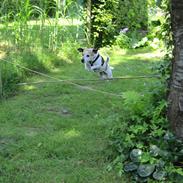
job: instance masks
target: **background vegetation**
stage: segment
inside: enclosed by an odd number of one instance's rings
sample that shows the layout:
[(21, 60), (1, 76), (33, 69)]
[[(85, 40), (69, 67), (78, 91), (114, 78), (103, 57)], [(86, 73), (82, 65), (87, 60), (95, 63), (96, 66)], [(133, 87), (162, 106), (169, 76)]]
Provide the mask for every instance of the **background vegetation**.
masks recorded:
[(141, 35), (143, 31), (145, 32), (147, 31), (148, 19), (148, 7), (147, 9), (148, 4), (147, 1), (137, 0), (139, 1), (131, 0), (132, 1), (109, 0), (103, 1), (105, 0), (99, 0), (94, 2), (92, 6), (92, 35), (93, 43), (96, 47), (100, 47), (112, 44), (115, 40), (115, 36), (117, 36), (121, 33), (124, 28), (128, 28), (129, 32), (129, 35), (133, 38), (131, 39), (136, 39)]
[[(73, 1), (61, 2), (63, 1), (32, 1), (28, 0), (24, 1), (8, 1), (6, 0), (1, 2), (1, 21), (0, 23), (1, 35), (0, 39), (2, 52), (6, 53), (5, 57), (8, 61), (17, 63), (37, 71), (49, 71), (53, 67), (62, 64), (67, 58), (67, 54), (71, 55), (71, 49), (75, 50), (79, 41), (81, 45), (84, 39), (84, 31), (81, 25), (80, 18), (79, 16), (81, 8), (77, 2)], [(16, 87), (16, 83), (25, 80), (29, 73), (15, 66), (2, 62), (1, 61), (2, 72), (3, 94), (6, 96), (9, 92), (12, 93)]]

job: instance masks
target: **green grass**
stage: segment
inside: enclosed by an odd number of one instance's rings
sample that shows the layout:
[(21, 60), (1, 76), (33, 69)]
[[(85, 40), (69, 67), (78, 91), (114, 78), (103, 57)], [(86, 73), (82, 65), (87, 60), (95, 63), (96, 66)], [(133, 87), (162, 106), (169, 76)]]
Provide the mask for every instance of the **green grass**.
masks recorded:
[[(42, 25), (40, 20), (31, 20), (22, 25), (21, 22), (15, 21), (11, 23), (7, 22), (6, 24), (0, 24), (0, 59), (4, 58), (10, 62), (15, 62), (31, 69), (38, 71), (45, 72), (49, 72), (52, 68), (63, 65), (64, 61), (69, 61), (68, 59), (69, 57), (72, 61), (76, 55), (72, 53), (74, 48), (76, 54), (79, 44), (84, 44), (84, 31), (83, 26), (80, 21), (76, 19), (64, 18), (57, 19), (53, 18), (54, 19), (47, 19), (41, 20), (45, 23)], [(13, 65), (8, 65), (4, 62), (0, 60), (0, 68), (2, 68), (3, 94), (4, 96), (8, 96), (16, 93), (15, 83), (23, 81), (31, 74)], [(55, 25), (57, 21), (58, 25)]]
[[(110, 183), (127, 182), (120, 178), (116, 178), (114, 172), (107, 172), (106, 168), (108, 164), (107, 157), (107, 151), (108, 135), (113, 127), (120, 122), (124, 115), (122, 105), (123, 102), (122, 98), (102, 94), (86, 90), (62, 83), (50, 83), (46, 84), (40, 84), (21, 87), (20, 92), (16, 96), (4, 101), (0, 105), (0, 182), (5, 183), (88, 183)], [(159, 61), (160, 55), (156, 52), (145, 50), (129, 51), (125, 53), (123, 50), (107, 50), (110, 56), (110, 62), (114, 69), (114, 76), (139, 75), (152, 74), (151, 66)], [(120, 94), (127, 91), (136, 91), (141, 92), (154, 85), (157, 79), (142, 79), (138, 80), (125, 80), (81, 83), (82, 85), (91, 87), (100, 90)], [(87, 78), (97, 78), (96, 74), (85, 71), (78, 54), (76, 58), (68, 62), (53, 70), (49, 75), (56, 77), (68, 79)], [(46, 81), (46, 78), (35, 76), (27, 81)]]

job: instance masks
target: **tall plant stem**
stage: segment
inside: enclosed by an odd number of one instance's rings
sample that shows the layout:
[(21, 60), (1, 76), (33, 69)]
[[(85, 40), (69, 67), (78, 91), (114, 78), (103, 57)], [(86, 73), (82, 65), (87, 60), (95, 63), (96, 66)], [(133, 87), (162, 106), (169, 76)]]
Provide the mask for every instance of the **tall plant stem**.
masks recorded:
[(92, 4), (91, 0), (87, 0), (87, 31), (88, 43), (90, 47), (91, 45), (91, 34), (92, 20), (91, 21), (92, 13)]

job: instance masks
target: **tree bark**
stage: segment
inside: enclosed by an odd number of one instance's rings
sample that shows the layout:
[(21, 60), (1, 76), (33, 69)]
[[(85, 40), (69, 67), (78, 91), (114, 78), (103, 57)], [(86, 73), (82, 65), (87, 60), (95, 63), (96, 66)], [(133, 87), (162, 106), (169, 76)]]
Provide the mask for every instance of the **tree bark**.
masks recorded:
[(173, 55), (172, 66), (172, 72), (171, 77), (170, 90), (168, 98), (169, 105), (168, 110), (168, 118), (169, 120), (173, 131), (177, 137), (183, 140), (183, 0), (171, 0), (171, 19), (173, 35), (174, 45)]

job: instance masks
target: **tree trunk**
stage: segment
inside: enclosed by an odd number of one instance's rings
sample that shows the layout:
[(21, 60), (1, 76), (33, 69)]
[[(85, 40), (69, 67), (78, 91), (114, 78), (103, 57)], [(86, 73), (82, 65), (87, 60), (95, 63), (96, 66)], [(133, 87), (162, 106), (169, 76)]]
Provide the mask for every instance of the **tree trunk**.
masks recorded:
[(177, 137), (183, 140), (183, 0), (171, 0), (171, 18), (173, 35), (174, 43), (173, 57), (172, 64), (172, 70), (171, 79), (170, 90), (168, 100), (169, 104), (168, 111), (168, 118), (169, 120), (173, 131)]

